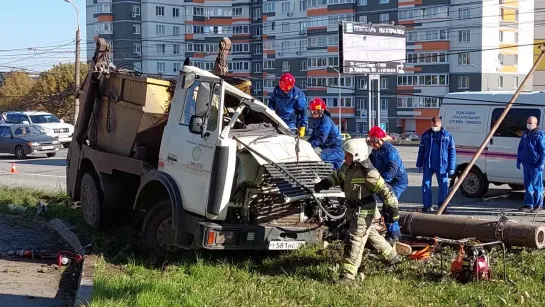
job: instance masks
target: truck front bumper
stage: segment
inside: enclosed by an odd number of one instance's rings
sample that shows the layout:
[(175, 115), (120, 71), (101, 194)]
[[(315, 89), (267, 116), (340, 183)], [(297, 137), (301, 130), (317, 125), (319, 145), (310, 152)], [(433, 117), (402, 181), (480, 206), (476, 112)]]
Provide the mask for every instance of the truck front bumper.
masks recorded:
[(280, 226), (272, 225), (246, 225), (230, 224), (224, 225), (208, 222), (199, 222), (197, 228), (194, 239), (194, 248), (200, 249), (217, 250), (291, 250), (296, 249), (306, 244), (316, 243), (322, 241), (325, 228), (316, 226), (312, 228)]

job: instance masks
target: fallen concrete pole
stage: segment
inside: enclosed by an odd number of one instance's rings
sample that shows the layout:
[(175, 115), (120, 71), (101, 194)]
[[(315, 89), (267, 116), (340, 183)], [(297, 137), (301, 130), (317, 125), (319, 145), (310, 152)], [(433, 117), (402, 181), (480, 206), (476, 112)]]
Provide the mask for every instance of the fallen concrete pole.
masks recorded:
[(537, 224), (519, 223), (515, 221), (507, 220), (494, 221), (469, 217), (455, 216), (442, 216), (419, 213), (418, 212), (408, 213), (400, 212), (400, 217), (399, 222), (402, 234), (415, 236), (430, 237), (438, 237), (449, 239), (477, 238), (484, 241), (491, 240), (501, 240), (506, 246), (513, 246), (534, 248), (541, 249), (545, 247), (545, 226)]

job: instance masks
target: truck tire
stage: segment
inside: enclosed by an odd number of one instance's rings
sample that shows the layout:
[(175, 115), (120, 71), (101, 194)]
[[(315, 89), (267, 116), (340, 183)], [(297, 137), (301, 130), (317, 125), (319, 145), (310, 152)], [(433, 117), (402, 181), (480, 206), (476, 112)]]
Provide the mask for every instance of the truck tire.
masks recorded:
[(171, 258), (178, 258), (182, 250), (178, 247), (164, 243), (165, 237), (169, 237), (170, 240), (174, 240), (174, 232), (172, 228), (172, 212), (170, 199), (164, 199), (157, 202), (148, 212), (142, 230), (142, 236), (140, 244), (142, 251), (147, 254), (151, 254), (161, 259)]
[(489, 188), (489, 183), (486, 177), (482, 173), (479, 169), (473, 167), (468, 174), (460, 186), (460, 190), (462, 194), (466, 197), (471, 198), (479, 198), (484, 196), (487, 192)]
[(81, 205), (83, 217), (85, 221), (92, 229), (96, 231), (100, 229), (102, 220), (101, 213), (102, 213), (101, 206), (101, 201), (99, 188), (100, 186), (95, 178), (91, 173), (88, 172), (83, 175), (81, 183)]

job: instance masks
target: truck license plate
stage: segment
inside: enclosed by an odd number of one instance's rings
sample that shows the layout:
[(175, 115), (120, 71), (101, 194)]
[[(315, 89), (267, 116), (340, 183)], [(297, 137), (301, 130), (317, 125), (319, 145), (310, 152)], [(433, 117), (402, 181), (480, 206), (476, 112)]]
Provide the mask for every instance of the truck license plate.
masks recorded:
[(54, 146), (42, 146), (42, 150), (53, 150), (54, 148)]
[(269, 250), (295, 250), (305, 244), (305, 241), (273, 241), (269, 242)]

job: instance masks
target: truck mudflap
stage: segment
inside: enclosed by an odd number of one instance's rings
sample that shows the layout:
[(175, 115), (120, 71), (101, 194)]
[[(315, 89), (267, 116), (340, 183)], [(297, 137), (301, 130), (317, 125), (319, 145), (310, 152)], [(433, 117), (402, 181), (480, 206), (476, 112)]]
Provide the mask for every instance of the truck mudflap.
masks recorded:
[(317, 226), (312, 228), (270, 225), (246, 225), (230, 224), (222, 225), (210, 222), (198, 222), (194, 240), (194, 248), (198, 249), (217, 250), (290, 250), (297, 249), (306, 244), (311, 244), (321, 242), (325, 228)]

